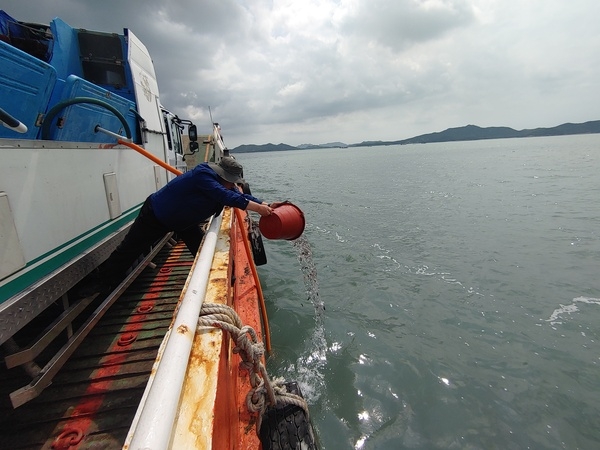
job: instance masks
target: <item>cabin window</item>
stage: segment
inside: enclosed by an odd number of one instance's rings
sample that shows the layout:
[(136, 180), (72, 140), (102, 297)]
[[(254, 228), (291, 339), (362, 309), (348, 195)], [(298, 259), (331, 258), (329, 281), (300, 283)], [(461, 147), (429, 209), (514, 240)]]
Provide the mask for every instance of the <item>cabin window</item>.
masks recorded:
[(174, 145), (173, 146), (173, 150), (177, 153), (182, 154), (183, 153), (182, 149), (181, 136), (181, 129), (175, 121), (171, 121), (171, 133), (173, 136)]
[(91, 32), (84, 30), (79, 30), (78, 37), (83, 74), (85, 79), (93, 83), (103, 85), (109, 85), (119, 89), (126, 85), (125, 69), (124, 64), (123, 49), (120, 37), (116, 34), (112, 34)]
[(169, 123), (169, 117), (163, 113), (163, 117), (166, 131), (166, 135), (168, 143), (168, 146), (169, 150), (173, 150), (173, 146), (170, 128)]

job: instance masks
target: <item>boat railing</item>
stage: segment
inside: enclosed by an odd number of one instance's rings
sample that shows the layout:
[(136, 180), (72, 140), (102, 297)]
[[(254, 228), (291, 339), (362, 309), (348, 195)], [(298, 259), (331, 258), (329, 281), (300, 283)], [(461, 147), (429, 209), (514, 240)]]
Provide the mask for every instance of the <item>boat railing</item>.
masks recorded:
[(130, 430), (125, 446), (129, 448), (168, 448), (176, 418), (181, 394), (198, 320), (207, 289), (209, 277), (222, 219), (222, 214), (212, 219), (202, 245), (183, 292), (180, 306), (159, 351), (151, 376)]

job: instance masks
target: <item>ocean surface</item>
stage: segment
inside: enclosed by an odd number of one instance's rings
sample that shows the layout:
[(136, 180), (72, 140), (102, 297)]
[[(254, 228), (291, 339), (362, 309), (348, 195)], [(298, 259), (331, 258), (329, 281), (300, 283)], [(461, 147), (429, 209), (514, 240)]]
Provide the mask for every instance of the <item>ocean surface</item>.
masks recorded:
[(310, 405), (311, 419), (324, 449), (600, 449), (600, 134), (414, 145), (238, 154), (253, 194), (268, 201), (289, 199), (305, 212), (306, 233), (296, 241), (264, 240), (269, 264), (259, 267), (271, 325), (272, 353), (267, 360), (269, 375), (298, 381)]

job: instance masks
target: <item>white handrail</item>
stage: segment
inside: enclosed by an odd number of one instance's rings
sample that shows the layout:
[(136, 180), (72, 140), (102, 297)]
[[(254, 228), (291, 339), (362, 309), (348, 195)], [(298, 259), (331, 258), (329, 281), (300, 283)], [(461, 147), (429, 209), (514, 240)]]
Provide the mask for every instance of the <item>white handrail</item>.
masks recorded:
[(27, 126), (20, 121), (9, 114), (0, 107), (0, 124), (4, 125), (5, 127), (13, 130), (19, 133), (26, 133), (28, 130)]
[(150, 379), (126, 440), (124, 447), (133, 450), (161, 450), (169, 447), (192, 345), (202, 305), (204, 300), (222, 218), (222, 214), (212, 219), (180, 306), (175, 320), (164, 339), (157, 357), (158, 366), (153, 369), (154, 377)]

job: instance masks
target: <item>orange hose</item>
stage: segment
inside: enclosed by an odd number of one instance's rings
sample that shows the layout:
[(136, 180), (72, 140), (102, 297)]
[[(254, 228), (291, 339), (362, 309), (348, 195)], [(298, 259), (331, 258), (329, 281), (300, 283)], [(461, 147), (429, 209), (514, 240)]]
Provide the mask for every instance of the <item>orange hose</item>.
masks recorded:
[(179, 171), (179, 170), (174, 168), (168, 164), (158, 158), (143, 148), (136, 144), (119, 139), (117, 142), (121, 144), (131, 148), (159, 165), (169, 171), (176, 175), (180, 175), (184, 172)]
[[(252, 273), (254, 278), (259, 299), (259, 307), (260, 307), (264, 330), (265, 344), (267, 352), (270, 353), (271, 351), (270, 332), (269, 328), (265, 302), (260, 281), (248, 239), (247, 233), (243, 232), (242, 225), (244, 222), (241, 212), (238, 208), (233, 208), (241, 230), (245, 248)], [(119, 139), (117, 142), (131, 148), (176, 175), (180, 175), (184, 173), (166, 163), (136, 144)]]

